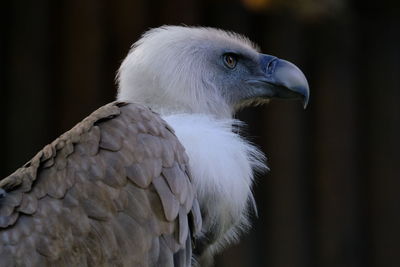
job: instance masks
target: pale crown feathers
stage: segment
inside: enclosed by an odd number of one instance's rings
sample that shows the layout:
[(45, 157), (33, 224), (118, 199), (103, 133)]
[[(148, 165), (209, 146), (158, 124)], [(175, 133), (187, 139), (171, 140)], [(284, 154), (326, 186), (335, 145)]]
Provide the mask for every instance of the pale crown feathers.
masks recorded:
[(253, 57), (257, 57), (256, 46), (246, 38), (240, 35), (212, 28), (168, 26), (153, 29), (144, 34), (141, 39), (132, 46), (131, 50), (121, 66), (118, 75), (119, 87), (118, 100), (133, 100), (147, 105), (162, 114), (170, 114), (183, 112), (212, 114), (218, 117), (231, 117), (234, 111), (229, 99), (231, 92), (227, 92), (231, 83), (235, 82), (220, 67), (221, 55), (228, 51), (243, 51)]

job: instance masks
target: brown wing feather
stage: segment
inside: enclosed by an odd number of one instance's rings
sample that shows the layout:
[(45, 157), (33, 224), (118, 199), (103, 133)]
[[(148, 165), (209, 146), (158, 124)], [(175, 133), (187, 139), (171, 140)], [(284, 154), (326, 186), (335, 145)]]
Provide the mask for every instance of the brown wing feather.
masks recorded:
[[(24, 166), (0, 182), (0, 266), (141, 266), (191, 266), (191, 237), (199, 232), (201, 221), (199, 217), (197, 200), (194, 195), (195, 191), (187, 173), (187, 157), (183, 148), (171, 130), (161, 118), (147, 108), (134, 104), (115, 102), (100, 108), (72, 129), (48, 145)], [(192, 227), (197, 233), (191, 233)]]

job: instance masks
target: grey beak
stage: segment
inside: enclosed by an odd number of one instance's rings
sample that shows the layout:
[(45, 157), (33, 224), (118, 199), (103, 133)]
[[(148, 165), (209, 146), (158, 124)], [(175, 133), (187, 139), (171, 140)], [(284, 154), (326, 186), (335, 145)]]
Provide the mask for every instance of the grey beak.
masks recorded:
[(262, 54), (260, 62), (261, 66), (265, 75), (263, 81), (273, 86), (268, 88), (268, 92), (271, 94), (270, 97), (277, 98), (288, 98), (294, 99), (301, 98), (305, 109), (307, 105), (309, 100), (309, 86), (306, 78), (302, 71), (296, 66), (290, 62), (268, 55)]

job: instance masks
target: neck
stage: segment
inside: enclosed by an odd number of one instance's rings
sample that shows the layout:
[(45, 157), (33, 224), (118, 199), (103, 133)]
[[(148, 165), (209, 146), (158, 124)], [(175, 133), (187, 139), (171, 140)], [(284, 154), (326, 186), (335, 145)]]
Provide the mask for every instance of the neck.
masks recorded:
[(177, 114), (163, 116), (167, 123), (171, 125), (180, 141), (184, 147), (189, 157), (189, 168), (196, 190), (203, 216), (203, 232), (207, 238), (209, 248), (205, 253), (214, 254), (222, 245), (236, 240), (237, 236), (248, 224), (247, 220), (248, 210), (252, 205), (252, 196), (251, 189), (255, 170), (265, 170), (264, 155), (257, 148), (232, 131), (242, 123), (231, 119), (218, 119), (213, 116), (198, 114)]
[(219, 105), (213, 105), (209, 104), (201, 105), (196, 104), (190, 105), (179, 103), (175, 101), (170, 101), (169, 103), (164, 99), (162, 103), (160, 103), (156, 100), (152, 99), (151, 101), (141, 99), (131, 98), (126, 98), (118, 96), (117, 100), (122, 101), (136, 103), (141, 104), (148, 107), (162, 116), (167, 116), (179, 114), (189, 114), (194, 115), (199, 114), (208, 115), (215, 118), (220, 119), (232, 119), (234, 113), (232, 109), (228, 105), (223, 103)]
[[(119, 87), (117, 99), (120, 101), (132, 102), (142, 104), (150, 108), (154, 111), (162, 115), (181, 114), (208, 114), (218, 118), (223, 118), (227, 119), (233, 117), (234, 110), (232, 106), (228, 104), (225, 98), (218, 93), (218, 90), (209, 88), (200, 88), (195, 86), (189, 87), (189, 89), (185, 90), (186, 87), (180, 86), (183, 88), (172, 88), (170, 87), (162, 88), (149, 82), (143, 84), (150, 84), (145, 86), (134, 80), (129, 83), (122, 83), (127, 79), (122, 79)], [(131, 84), (135, 84), (135, 88), (131, 88)], [(204, 90), (209, 93), (205, 95)]]

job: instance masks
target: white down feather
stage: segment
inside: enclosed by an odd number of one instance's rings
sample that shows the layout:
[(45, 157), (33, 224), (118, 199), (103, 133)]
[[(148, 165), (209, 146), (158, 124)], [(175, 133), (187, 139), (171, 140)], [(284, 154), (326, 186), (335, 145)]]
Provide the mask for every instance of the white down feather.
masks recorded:
[(248, 210), (254, 203), (251, 189), (255, 171), (265, 171), (265, 157), (262, 152), (235, 132), (242, 126), (242, 122), (232, 119), (219, 119), (211, 115), (197, 114), (176, 114), (162, 117), (173, 127), (178, 138), (185, 148), (189, 158), (190, 170), (196, 186), (200, 205), (208, 214), (208, 221), (203, 222), (205, 232), (212, 228), (217, 234), (219, 241), (211, 250), (216, 250), (227, 243), (236, 240), (238, 233), (248, 225)]

